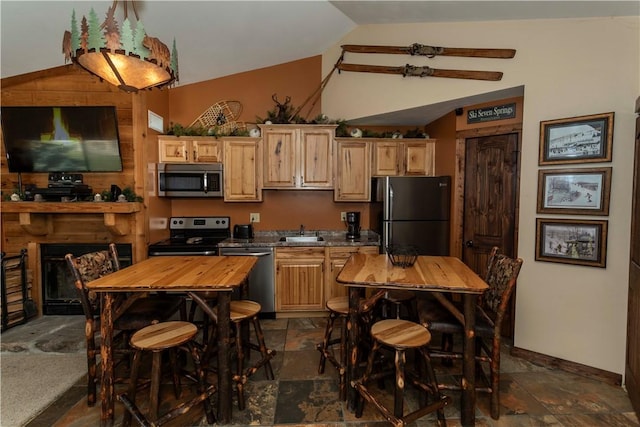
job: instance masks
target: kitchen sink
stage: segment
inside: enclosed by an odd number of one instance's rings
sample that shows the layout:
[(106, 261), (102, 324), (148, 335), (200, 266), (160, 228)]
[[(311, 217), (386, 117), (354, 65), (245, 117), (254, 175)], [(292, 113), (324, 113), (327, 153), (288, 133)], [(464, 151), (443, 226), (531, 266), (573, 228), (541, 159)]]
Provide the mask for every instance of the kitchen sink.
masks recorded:
[(315, 242), (324, 241), (323, 237), (315, 236), (285, 236), (280, 238), (280, 241), (285, 242), (290, 242), (294, 243), (299, 242), (297, 243), (304, 242)]

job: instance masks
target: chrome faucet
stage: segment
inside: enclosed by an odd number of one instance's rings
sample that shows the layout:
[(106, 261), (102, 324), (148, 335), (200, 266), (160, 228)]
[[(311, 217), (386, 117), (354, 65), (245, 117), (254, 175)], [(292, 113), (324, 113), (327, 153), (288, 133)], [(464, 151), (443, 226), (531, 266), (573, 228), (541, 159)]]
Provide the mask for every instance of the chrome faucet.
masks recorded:
[(304, 231), (305, 231), (303, 223), (302, 225), (301, 223), (300, 228), (299, 235), (302, 236), (304, 235)]

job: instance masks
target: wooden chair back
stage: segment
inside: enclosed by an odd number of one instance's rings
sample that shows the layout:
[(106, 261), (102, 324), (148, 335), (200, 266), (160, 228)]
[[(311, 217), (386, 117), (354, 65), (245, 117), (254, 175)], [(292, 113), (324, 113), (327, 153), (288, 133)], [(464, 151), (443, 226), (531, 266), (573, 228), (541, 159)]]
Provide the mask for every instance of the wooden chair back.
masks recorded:
[(482, 307), (483, 313), (489, 316), (497, 328), (499, 328), (508, 307), (510, 299), (515, 289), (516, 282), (523, 262), (521, 258), (514, 259), (502, 254), (498, 253), (499, 247), (493, 247), (490, 253), (487, 272), (485, 279), (489, 287), (482, 297)]
[(119, 263), (113, 261), (112, 251), (108, 250), (101, 250), (77, 256), (68, 253), (65, 258), (73, 277), (75, 286), (78, 292), (86, 319), (93, 319), (99, 315), (99, 300), (96, 293), (87, 289), (86, 284), (91, 281), (107, 275), (119, 269)]

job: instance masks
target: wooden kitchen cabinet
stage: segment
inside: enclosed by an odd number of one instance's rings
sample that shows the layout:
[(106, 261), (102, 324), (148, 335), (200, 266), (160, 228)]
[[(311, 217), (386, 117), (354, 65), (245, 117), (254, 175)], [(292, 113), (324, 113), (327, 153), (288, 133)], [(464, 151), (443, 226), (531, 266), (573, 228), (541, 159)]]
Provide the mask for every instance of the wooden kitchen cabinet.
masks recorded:
[(343, 296), (348, 296), (348, 287), (337, 282), (336, 279), (338, 275), (351, 255), (355, 253), (374, 254), (378, 254), (379, 250), (378, 246), (346, 246), (342, 247), (327, 247), (327, 265), (329, 266), (329, 270), (326, 275), (327, 280), (325, 288), (325, 302), (332, 297)]
[(433, 176), (435, 173), (435, 140), (431, 139), (419, 140), (383, 139), (373, 141), (373, 157), (371, 165), (371, 172), (372, 176), (406, 176), (410, 175), (419, 176)]
[(261, 147), (259, 138), (231, 137), (222, 139), (224, 147), (224, 172), (223, 176), (224, 186), (224, 202), (249, 202), (262, 201), (261, 168)]
[(276, 312), (324, 310), (325, 260), (325, 247), (288, 247), (286, 248), (277, 248), (275, 260), (276, 270)]
[(336, 138), (335, 175), (334, 201), (361, 201), (365, 202), (370, 201), (371, 195), (370, 189), (371, 177), (370, 171), (371, 151), (370, 152), (371, 142), (352, 138)]
[(263, 169), (263, 188), (284, 189), (333, 189), (333, 143), (336, 125), (284, 125), (259, 125), (261, 132), (264, 146), (263, 155), (264, 162)]
[(180, 137), (165, 135), (160, 135), (158, 139), (159, 162), (164, 163), (190, 163), (199, 162), (204, 163), (223, 162), (223, 146), (222, 141), (214, 137)]

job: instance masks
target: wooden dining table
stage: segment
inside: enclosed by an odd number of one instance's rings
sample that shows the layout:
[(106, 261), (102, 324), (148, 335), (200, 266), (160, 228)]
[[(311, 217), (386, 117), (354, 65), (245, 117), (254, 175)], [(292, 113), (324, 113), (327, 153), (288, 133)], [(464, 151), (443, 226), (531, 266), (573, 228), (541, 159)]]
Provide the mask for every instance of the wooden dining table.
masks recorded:
[(198, 292), (217, 292), (218, 350), (218, 412), (218, 423), (229, 423), (231, 418), (232, 398), (231, 363), (229, 347), (231, 338), (230, 303), (233, 290), (237, 288), (246, 289), (247, 277), (259, 258), (248, 256), (163, 256), (149, 258), (93, 281), (86, 284), (89, 291), (99, 292), (102, 296), (101, 319), (101, 359), (102, 363), (101, 386), (101, 426), (112, 426), (114, 422), (115, 395), (112, 340), (113, 342), (113, 323), (118, 314), (126, 309), (135, 298), (129, 298), (119, 305), (115, 304), (118, 293), (127, 292), (135, 296), (150, 292), (173, 292), (186, 293), (206, 311), (210, 312), (210, 307), (198, 296)]
[[(488, 284), (458, 258), (445, 256), (418, 256), (416, 262), (411, 266), (406, 268), (394, 266), (387, 255), (352, 254), (337, 277), (336, 281), (349, 287), (348, 354), (347, 383), (358, 376), (359, 346), (358, 328), (351, 326), (357, 324), (357, 307), (365, 288), (376, 288), (409, 290), (421, 292), (429, 292), (449, 310), (464, 325), (463, 352), (463, 376), (461, 380), (461, 425), (466, 426), (475, 426), (475, 362), (474, 357), (475, 347), (474, 342), (476, 305), (477, 297), (488, 288)], [(463, 301), (463, 312), (459, 311), (444, 294), (461, 294)], [(356, 388), (348, 387), (348, 409), (355, 410), (358, 394)]]

